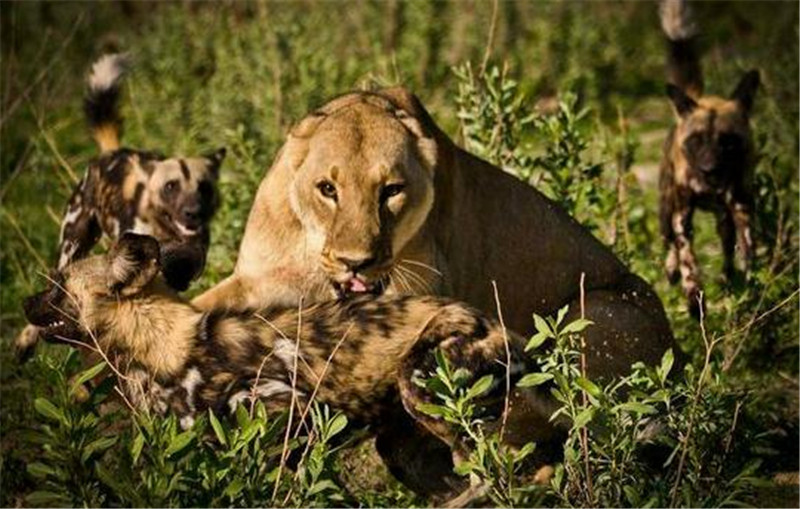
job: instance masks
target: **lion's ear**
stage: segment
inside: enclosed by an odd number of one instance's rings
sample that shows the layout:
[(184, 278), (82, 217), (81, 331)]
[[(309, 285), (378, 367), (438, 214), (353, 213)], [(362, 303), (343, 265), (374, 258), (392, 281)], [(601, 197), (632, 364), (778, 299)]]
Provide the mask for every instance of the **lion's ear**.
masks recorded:
[(320, 112), (315, 112), (298, 122), (290, 131), (286, 141), (276, 159), (277, 160), (284, 160), (292, 170), (297, 169), (302, 163), (308, 152), (308, 139), (315, 133), (320, 123), (328, 116)]
[(424, 166), (428, 171), (432, 171), (436, 166), (438, 159), (438, 143), (432, 138), (424, 137), (417, 139), (417, 151)]
[(126, 231), (108, 252), (109, 270), (107, 276), (107, 284), (110, 291), (125, 296), (135, 295), (155, 277), (160, 269), (160, 252), (159, 245), (155, 238), (145, 235), (141, 235)]
[(436, 127), (432, 119), (417, 97), (404, 87), (392, 87), (380, 91), (379, 95), (387, 99), (398, 109), (394, 112), (397, 119), (406, 129), (417, 137), (417, 151), (423, 163), (429, 171), (435, 167), (438, 159), (438, 145), (435, 138)]

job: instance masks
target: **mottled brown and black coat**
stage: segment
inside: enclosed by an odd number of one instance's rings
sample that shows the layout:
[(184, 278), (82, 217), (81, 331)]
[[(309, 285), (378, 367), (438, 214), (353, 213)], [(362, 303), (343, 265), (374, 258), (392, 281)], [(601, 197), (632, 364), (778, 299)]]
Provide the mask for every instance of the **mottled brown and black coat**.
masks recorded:
[(717, 217), (717, 229), (723, 245), (724, 273), (730, 280), (735, 270), (734, 256), (737, 245), (747, 271), (752, 263), (754, 250), (751, 229), (751, 218), (754, 206), (753, 188), (753, 172), (756, 158), (751, 135), (749, 121), (759, 81), (759, 71), (749, 71), (742, 78), (728, 98), (703, 94), (703, 82), (698, 55), (696, 35), (684, 0), (662, 0), (661, 19), (668, 45), (668, 81), (667, 91), (678, 120), (665, 141), (660, 171), (660, 222), (662, 235), (667, 248), (666, 271), (671, 282), (676, 283), (680, 280), (692, 314), (698, 318), (701, 310), (700, 295), (702, 289), (698, 264), (692, 246), (693, 233), (692, 220), (696, 208), (712, 211)]
[(77, 261), (58, 273), (51, 288), (27, 300), (26, 313), (32, 324), (42, 327), (45, 338), (55, 341), (87, 341), (91, 334), (122, 375), (121, 382), (129, 399), (140, 407), (178, 414), (184, 427), (190, 425), (196, 414), (210, 408), (219, 414), (231, 413), (238, 404), (258, 399), (271, 411), (286, 410), (294, 401), (302, 411), (314, 400), (343, 411), (352, 422), (380, 429), (401, 408), (450, 447), (459, 448), (455, 431), (417, 411), (417, 405), (430, 397), (411, 380), (434, 370), (434, 350), (439, 347), (455, 366), (468, 369), (476, 379), (490, 373), (496, 382), (481, 400), (488, 420), (502, 415), (507, 364), (513, 381), (526, 369), (523, 340), (464, 304), (434, 296), (361, 296), (338, 302), (331, 301), (304, 308), (267, 309), (257, 312), (220, 310), (202, 313), (171, 290), (158, 273), (158, 244), (150, 237), (126, 233), (106, 256), (94, 256)]

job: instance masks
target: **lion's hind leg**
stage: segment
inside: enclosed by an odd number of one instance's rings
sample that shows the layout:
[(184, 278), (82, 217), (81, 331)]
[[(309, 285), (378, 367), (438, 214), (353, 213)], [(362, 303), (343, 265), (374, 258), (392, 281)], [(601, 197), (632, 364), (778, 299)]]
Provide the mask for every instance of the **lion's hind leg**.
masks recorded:
[[(591, 290), (586, 293), (583, 303), (583, 315), (594, 323), (585, 330), (587, 372), (590, 377), (603, 377), (629, 374), (632, 364), (639, 361), (651, 365), (657, 364), (667, 349), (675, 347), (669, 323), (659, 299), (646, 283), (637, 276), (629, 274), (616, 288)], [(581, 303), (579, 299), (570, 304), (570, 310), (564, 320), (565, 324), (581, 316)], [(675, 351), (676, 358), (680, 358), (680, 352)]]

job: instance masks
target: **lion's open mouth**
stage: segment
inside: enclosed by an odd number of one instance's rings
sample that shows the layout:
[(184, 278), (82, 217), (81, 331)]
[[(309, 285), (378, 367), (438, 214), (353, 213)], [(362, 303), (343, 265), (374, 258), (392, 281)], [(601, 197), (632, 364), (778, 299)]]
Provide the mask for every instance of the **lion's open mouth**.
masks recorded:
[(332, 281), (333, 290), (336, 298), (339, 299), (347, 297), (348, 295), (363, 294), (381, 295), (385, 290), (387, 281), (386, 278), (380, 278), (371, 282), (356, 274), (343, 282)]

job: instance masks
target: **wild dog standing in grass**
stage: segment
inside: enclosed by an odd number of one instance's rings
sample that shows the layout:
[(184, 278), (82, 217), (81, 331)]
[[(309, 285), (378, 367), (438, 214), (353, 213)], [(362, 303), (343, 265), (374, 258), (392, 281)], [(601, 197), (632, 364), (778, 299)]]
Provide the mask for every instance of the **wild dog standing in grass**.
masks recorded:
[(688, 8), (683, 0), (663, 0), (661, 6), (661, 23), (668, 40), (668, 79), (667, 92), (677, 115), (677, 123), (666, 139), (660, 171), (660, 219), (662, 235), (667, 246), (666, 271), (672, 284), (680, 280), (692, 315), (699, 318), (701, 284), (699, 270), (692, 246), (692, 218), (695, 208), (713, 211), (717, 218), (717, 230), (722, 241), (725, 276), (730, 280), (735, 270), (734, 255), (737, 247), (744, 260), (745, 271), (751, 267), (754, 250), (751, 229), (751, 217), (754, 205), (753, 190), (754, 151), (750, 130), (749, 120), (759, 81), (759, 71), (751, 70), (742, 77), (729, 98), (703, 94), (703, 81), (698, 54), (696, 33), (689, 16)]
[[(287, 410), (294, 395), (301, 411), (314, 400), (341, 410), (355, 423), (379, 426), (399, 408), (404, 407), (415, 419), (422, 420), (416, 406), (427, 397), (409, 381), (417, 369), (429, 366), (437, 346), (450, 358), (454, 366), (468, 369), (476, 379), (490, 373), (496, 382), (482, 398), (489, 416), (499, 417), (503, 408), (508, 340), (511, 354), (510, 374), (515, 381), (526, 369), (525, 342), (467, 305), (434, 296), (359, 296), (342, 302), (329, 301), (303, 309), (299, 318), (297, 308), (267, 309), (258, 313), (222, 310), (202, 312), (178, 296), (159, 274), (159, 245), (152, 237), (125, 233), (106, 255), (91, 256), (66, 266), (54, 276), (49, 289), (26, 300), (25, 311), (29, 321), (42, 329), (42, 336), (49, 341), (96, 343), (124, 376), (119, 382), (134, 405), (162, 412), (176, 412), (183, 426), (190, 426), (196, 413), (211, 408), (218, 414), (231, 413), (239, 403), (258, 398), (271, 411)], [(428, 420), (421, 423), (450, 446), (458, 449), (457, 435), (446, 425)]]
[[(155, 236), (164, 246), (164, 272), (167, 282), (176, 290), (184, 290), (203, 270), (209, 245), (209, 225), (218, 202), (216, 188), (220, 166), (225, 156), (225, 148), (201, 157), (166, 157), (154, 152), (120, 147), (122, 120), (119, 111), (120, 84), (128, 61), (122, 54), (105, 55), (94, 64), (88, 82), (88, 90), (84, 105), (89, 126), (102, 154), (90, 163), (87, 172), (73, 192), (61, 224), (58, 270), (62, 269), (72, 262), (88, 255), (102, 235), (115, 239), (127, 230)], [(27, 327), (17, 339), (15, 346), (21, 356), (28, 355), (37, 342), (36, 330)]]

